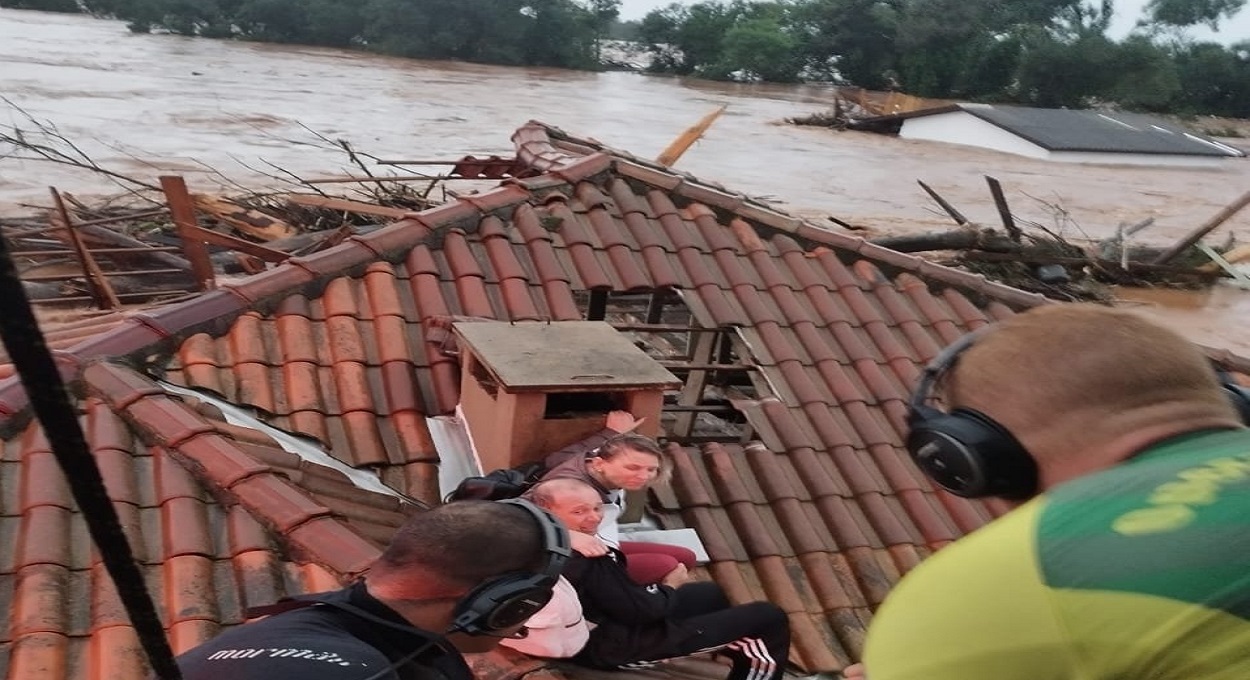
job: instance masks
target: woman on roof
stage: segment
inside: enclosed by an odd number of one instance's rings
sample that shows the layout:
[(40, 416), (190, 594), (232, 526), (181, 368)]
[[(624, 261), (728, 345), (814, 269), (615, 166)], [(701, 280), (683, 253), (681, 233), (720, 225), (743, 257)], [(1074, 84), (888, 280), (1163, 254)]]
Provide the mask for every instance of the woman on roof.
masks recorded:
[(600, 493), (604, 503), (604, 512), (595, 537), (573, 531), (573, 547), (588, 558), (607, 555), (609, 548), (617, 548), (628, 557), (629, 575), (638, 583), (646, 585), (658, 583), (685, 572), (696, 565), (696, 555), (687, 548), (665, 544), (620, 540), (619, 517), (624, 513), (625, 491), (643, 491), (656, 482), (667, 481), (671, 464), (655, 440), (632, 432), (642, 422), (627, 411), (613, 411), (608, 414), (605, 429), (597, 435), (549, 455), (545, 461), (546, 472), (541, 480), (565, 478), (579, 479), (588, 483)]

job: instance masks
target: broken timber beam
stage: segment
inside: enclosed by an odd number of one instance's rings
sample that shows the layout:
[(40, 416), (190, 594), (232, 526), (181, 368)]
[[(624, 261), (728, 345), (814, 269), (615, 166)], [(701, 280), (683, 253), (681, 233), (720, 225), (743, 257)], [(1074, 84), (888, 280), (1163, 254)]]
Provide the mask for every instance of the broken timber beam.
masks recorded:
[(1188, 234), (1154, 260), (1153, 264), (1164, 265), (1192, 246), (1209, 233), (1218, 227), (1248, 205), (1250, 205), (1250, 191), (1247, 191), (1232, 203), (1226, 206), (1206, 222)]
[(286, 197), (287, 202), (297, 205), (307, 207), (324, 209), (396, 219), (401, 219), (409, 215), (413, 211), (344, 199), (331, 198), (320, 196), (300, 195), (294, 194)]
[(260, 259), (266, 262), (276, 263), (284, 261), (289, 258), (290, 254), (195, 225), (188, 225), (183, 233), (184, 228), (180, 227), (180, 232), (184, 237), (189, 236), (210, 244), (225, 247)]
[(1003, 253), (1012, 253), (1022, 251), (1023, 245), (1000, 235), (973, 228), (966, 228), (945, 232), (893, 236), (872, 239), (868, 242), (900, 252), (907, 253), (941, 250), (979, 250)]
[(958, 224), (963, 225), (969, 224), (969, 220), (965, 216), (933, 189), (921, 180), (917, 180), (922, 189), (942, 207)]
[(1023, 237), (1023, 232), (1015, 222), (1005, 197), (1001, 184), (996, 178), (986, 175), (985, 178), (989, 187), (1001, 220), (1011, 240), (1020, 243)]
[(64, 228), (82, 266), (89, 286), (98, 305), (103, 309), (113, 309), (121, 305), (118, 297), (89, 250), (85, 246), (74, 225), (60, 193), (54, 188), (50, 187), (57, 218)]
[(215, 289), (215, 275), (206, 244), (194, 236), (191, 230), (198, 227), (194, 203), (182, 177), (166, 175), (160, 177), (161, 185), (167, 199), (172, 217), (178, 230), (186, 258), (190, 262), (197, 290), (204, 291)]
[(298, 233), (294, 227), (281, 220), (256, 210), (251, 209), (220, 197), (196, 193), (192, 198), (196, 209), (213, 217), (234, 229), (251, 237), (266, 241), (289, 237)]

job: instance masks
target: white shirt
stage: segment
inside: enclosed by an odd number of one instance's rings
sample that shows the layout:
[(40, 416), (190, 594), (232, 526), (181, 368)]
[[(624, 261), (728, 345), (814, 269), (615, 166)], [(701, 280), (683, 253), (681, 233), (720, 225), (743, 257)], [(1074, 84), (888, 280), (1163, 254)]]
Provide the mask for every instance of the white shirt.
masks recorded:
[(619, 518), (624, 513), (625, 499), (624, 490), (618, 489), (608, 493), (608, 502), (603, 505), (603, 516), (596, 535), (603, 541), (613, 548), (619, 548), (620, 538)]
[(578, 653), (588, 640), (590, 628), (584, 618), (582, 608), (575, 589), (564, 577), (560, 575), (553, 591), (552, 599), (526, 622), (528, 636), (518, 639), (508, 638), (501, 641), (502, 645), (532, 656), (548, 658), (569, 658)]

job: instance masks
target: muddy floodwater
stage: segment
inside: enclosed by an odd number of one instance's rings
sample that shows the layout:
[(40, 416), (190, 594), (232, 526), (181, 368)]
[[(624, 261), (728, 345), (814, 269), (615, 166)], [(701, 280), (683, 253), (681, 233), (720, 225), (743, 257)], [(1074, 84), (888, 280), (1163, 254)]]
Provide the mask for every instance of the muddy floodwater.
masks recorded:
[[(928, 231), (951, 226), (916, 185), (919, 179), (931, 185), (975, 221), (996, 224), (997, 217), (984, 182), (987, 173), (1002, 181), (1015, 214), (1073, 237), (1110, 235), (1120, 222), (1156, 221), (1138, 240), (1148, 244), (1169, 244), (1250, 188), (1250, 160), (1231, 160), (1214, 169), (1147, 168), (1061, 164), (936, 143), (784, 125), (783, 118), (825, 110), (831, 93), (824, 87), (732, 85), (619, 73), (589, 73), (405, 60), (328, 49), (239, 43), (128, 33), (122, 23), (85, 17), (0, 9), (0, 97), (0, 125), (32, 128), (25, 115), (52, 126), (102, 166), (148, 180), (167, 170), (184, 174), (194, 188), (209, 189), (227, 179), (251, 187), (267, 183), (279, 168), (308, 178), (344, 173), (345, 157), (317, 137), (349, 140), (355, 147), (381, 157), (448, 159), (466, 154), (511, 153), (511, 131), (534, 118), (641, 156), (654, 156), (685, 128), (721, 103), (730, 107), (709, 133), (676, 166), (704, 179), (776, 202), (782, 208), (820, 221), (831, 215), (879, 234)], [(1210, 292), (1122, 291), (1132, 304), (1165, 320), (1198, 341), (1250, 355), (1250, 294), (1228, 286)], [(48, 185), (87, 197), (115, 191), (102, 177), (67, 168), (0, 157), (0, 214), (29, 213), (29, 205), (46, 205)], [(1219, 242), (1230, 233), (1250, 242), (1249, 210), (1230, 221), (1208, 241)], [(1250, 139), (1228, 141), (1250, 147)]]

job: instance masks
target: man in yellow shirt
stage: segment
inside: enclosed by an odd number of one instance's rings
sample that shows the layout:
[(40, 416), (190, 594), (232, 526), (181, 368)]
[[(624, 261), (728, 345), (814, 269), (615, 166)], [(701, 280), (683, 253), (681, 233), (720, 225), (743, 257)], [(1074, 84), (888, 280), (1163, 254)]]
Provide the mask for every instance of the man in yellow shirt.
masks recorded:
[[(1250, 396), (1181, 337), (1130, 312), (1089, 305), (1053, 305), (1023, 313), (958, 341), (932, 362), (913, 394), (908, 447), (917, 463), (940, 487), (967, 497), (997, 496), (1023, 502), (1017, 509), (936, 554), (905, 577), (875, 616), (867, 637), (863, 665), (847, 669), (847, 676), (884, 680), (1250, 680), (1250, 429)], [(927, 403), (940, 390), (945, 411)]]

